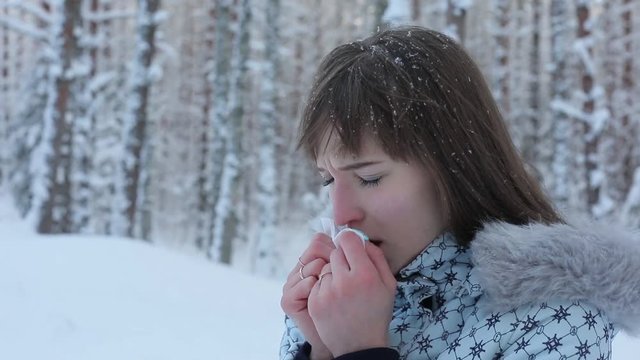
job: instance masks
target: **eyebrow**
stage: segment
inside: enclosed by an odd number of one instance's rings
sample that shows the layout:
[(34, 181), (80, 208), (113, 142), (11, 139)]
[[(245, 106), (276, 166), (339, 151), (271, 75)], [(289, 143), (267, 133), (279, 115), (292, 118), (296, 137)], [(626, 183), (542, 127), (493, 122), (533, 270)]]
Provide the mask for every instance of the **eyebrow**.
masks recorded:
[[(364, 161), (362, 162), (357, 162), (337, 168), (341, 171), (354, 170), (359, 169), (365, 167), (382, 163), (382, 161)], [(319, 171), (326, 171), (325, 169), (321, 167), (317, 167)]]

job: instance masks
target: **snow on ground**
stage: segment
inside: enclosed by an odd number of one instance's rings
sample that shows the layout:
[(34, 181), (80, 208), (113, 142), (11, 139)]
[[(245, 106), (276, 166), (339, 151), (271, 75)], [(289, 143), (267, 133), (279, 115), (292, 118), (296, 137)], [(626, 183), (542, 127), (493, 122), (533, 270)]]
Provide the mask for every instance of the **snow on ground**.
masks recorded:
[[(282, 329), (282, 313), (279, 307), (281, 282), (252, 276), (243, 271), (209, 263), (203, 259), (133, 240), (92, 236), (40, 236), (33, 233), (7, 206), (6, 198), (0, 198), (0, 359), (25, 360), (37, 359), (58, 360), (154, 360), (277, 359), (278, 347)], [(640, 350), (640, 341), (620, 333), (614, 342), (613, 360), (635, 360)], [(297, 250), (285, 252), (286, 262), (295, 262)]]
[(0, 359), (96, 360), (229, 359), (276, 359), (283, 326), (283, 315), (279, 306), (281, 282), (251, 276), (227, 267), (216, 265), (203, 260), (131, 240), (92, 236), (36, 236), (20, 223), (10, 221), (6, 211), (0, 211)]

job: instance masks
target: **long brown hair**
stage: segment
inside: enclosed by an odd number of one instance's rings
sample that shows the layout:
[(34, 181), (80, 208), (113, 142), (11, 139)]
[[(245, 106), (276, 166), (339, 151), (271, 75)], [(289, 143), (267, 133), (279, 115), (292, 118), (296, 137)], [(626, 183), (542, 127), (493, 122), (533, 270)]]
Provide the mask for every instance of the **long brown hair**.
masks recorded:
[(448, 226), (461, 244), (467, 245), (485, 221), (500, 220), (515, 224), (563, 222), (536, 180), (525, 170), (525, 166), (512, 141), (499, 110), (479, 69), (463, 48), (450, 38), (438, 32), (418, 27), (404, 27), (378, 33), (368, 38), (339, 46), (324, 58), (317, 73), (301, 124), (299, 144), (314, 161), (327, 134), (337, 134), (345, 151), (358, 155), (362, 137), (372, 135), (390, 157), (419, 163), (434, 174), (443, 209), (448, 212)]

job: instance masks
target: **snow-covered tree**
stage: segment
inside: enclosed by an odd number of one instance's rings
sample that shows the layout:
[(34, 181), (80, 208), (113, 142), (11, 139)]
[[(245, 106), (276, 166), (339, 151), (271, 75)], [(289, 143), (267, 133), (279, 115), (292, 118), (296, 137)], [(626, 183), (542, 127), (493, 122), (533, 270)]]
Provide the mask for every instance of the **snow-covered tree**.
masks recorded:
[[(603, 60), (598, 66), (602, 71), (601, 78), (605, 89), (606, 99), (610, 116), (605, 126), (597, 148), (598, 156), (597, 161), (602, 172), (602, 178), (598, 194), (598, 201), (593, 208), (593, 212), (596, 216), (603, 217), (613, 216), (622, 209), (616, 205), (624, 203), (633, 180), (632, 170), (640, 165), (640, 160), (634, 159), (633, 154), (634, 141), (637, 137), (632, 116), (634, 103), (633, 99), (633, 54), (631, 14), (630, 3), (625, 0), (611, 1), (604, 4), (606, 10), (599, 25), (605, 30), (600, 41), (605, 42), (599, 51), (604, 54), (598, 54)], [(615, 56), (606, 56), (605, 54), (615, 54)]]
[(447, 0), (447, 12), (446, 10), (447, 28), (446, 33), (461, 43), (465, 43), (466, 33), (466, 16), (468, 8), (472, 6), (473, 0)]
[(509, 80), (509, 65), (510, 41), (509, 36), (511, 32), (510, 25), (510, 1), (506, 0), (492, 0), (493, 12), (496, 16), (496, 20), (493, 24), (493, 34), (495, 45), (493, 71), (493, 76), (494, 80), (492, 86), (494, 95), (503, 114), (509, 114), (510, 110), (510, 106), (509, 101), (510, 97)]
[[(164, 3), (160, 13), (158, 1), (100, 0), (0, 0), (0, 184), (8, 182), (22, 214), (31, 214), (36, 226), (40, 216), (49, 213), (51, 231), (119, 233), (185, 248), (219, 262), (251, 264), (258, 273), (275, 274), (279, 248), (299, 240), (276, 235), (287, 223), (298, 227), (327, 202), (314, 169), (296, 149), (297, 126), (314, 73), (322, 57), (340, 43), (360, 39), (391, 25), (415, 24), (432, 28), (459, 38), (483, 70), (518, 148), (560, 209), (615, 219), (640, 227), (640, 101), (640, 79), (636, 60), (640, 55), (640, 2), (631, 0), (517, 0), (378, 0), (310, 1), (190, 0)], [(77, 5), (72, 14), (64, 10)]]
[(213, 237), (211, 255), (217, 255), (220, 262), (231, 263), (231, 254), (233, 241), (240, 236), (239, 213), (237, 203), (242, 186), (241, 180), (241, 161), (244, 157), (241, 145), (241, 138), (245, 112), (243, 100), (248, 88), (248, 70), (247, 65), (249, 54), (249, 28), (251, 15), (250, 0), (243, 0), (238, 3), (236, 12), (239, 18), (235, 32), (234, 53), (231, 71), (228, 107), (225, 122), (220, 128), (220, 134), (224, 142), (224, 159), (220, 165), (222, 169), (219, 182), (219, 192), (215, 206), (215, 215), (213, 225)]
[(264, 33), (264, 60), (263, 67), (264, 77), (262, 81), (259, 109), (260, 119), (259, 123), (261, 135), (259, 146), (259, 171), (257, 187), (258, 191), (256, 199), (259, 210), (259, 222), (255, 266), (256, 272), (273, 275), (276, 271), (277, 253), (274, 242), (276, 234), (278, 199), (278, 188), (277, 183), (278, 167), (276, 163), (278, 138), (276, 127), (279, 114), (277, 91), (280, 66), (280, 57), (278, 51), (278, 47), (280, 32), (279, 18), (280, 0), (268, 0), (265, 9), (266, 25)]
[(603, 179), (603, 173), (601, 167), (597, 162), (597, 150), (601, 134), (609, 119), (609, 112), (603, 105), (604, 92), (598, 81), (596, 63), (594, 56), (595, 39), (594, 34), (597, 19), (592, 8), (594, 3), (590, 0), (579, 0), (576, 4), (575, 12), (577, 19), (577, 34), (574, 47), (577, 55), (579, 76), (578, 87), (573, 95), (576, 102), (573, 108), (572, 116), (575, 128), (575, 139), (580, 139), (579, 143), (574, 142), (576, 154), (576, 161), (574, 171), (577, 176), (576, 186), (572, 188), (574, 192), (572, 204), (575, 208), (589, 212), (594, 212), (594, 207), (598, 202), (599, 192)]
[(82, 42), (83, 24), (80, 1), (51, 1), (50, 37), (45, 47), (47, 51), (46, 100), (42, 114), (42, 132), (37, 146), (31, 156), (32, 188), (33, 201), (31, 210), (38, 231), (44, 233), (65, 233), (75, 231), (85, 226), (87, 204), (80, 199), (85, 195), (73, 193), (87, 177), (87, 168), (81, 166), (87, 150), (82, 146), (88, 133), (86, 121), (87, 99), (83, 97), (89, 75), (90, 66), (85, 47)]
[(572, 13), (570, 4), (562, 0), (551, 0), (551, 61), (553, 65), (551, 73), (551, 115), (555, 124), (553, 129), (554, 147), (554, 155), (552, 164), (551, 195), (560, 206), (566, 207), (569, 201), (571, 182), (571, 150), (569, 142), (572, 137), (571, 132), (571, 122), (565, 109), (568, 107), (567, 102), (573, 85), (571, 81), (569, 63), (570, 44), (574, 41), (574, 33), (572, 23), (567, 20)]
[(149, 125), (148, 108), (151, 85), (159, 74), (159, 70), (153, 62), (156, 51), (156, 31), (162, 19), (160, 8), (160, 0), (138, 0), (136, 55), (132, 65), (132, 75), (131, 93), (123, 126), (123, 137), (125, 144), (124, 158), (122, 164), (122, 176), (118, 199), (121, 203), (121, 223), (116, 225), (120, 233), (148, 240), (150, 233), (150, 210), (146, 199), (149, 183), (149, 169), (151, 162), (151, 154), (147, 130)]

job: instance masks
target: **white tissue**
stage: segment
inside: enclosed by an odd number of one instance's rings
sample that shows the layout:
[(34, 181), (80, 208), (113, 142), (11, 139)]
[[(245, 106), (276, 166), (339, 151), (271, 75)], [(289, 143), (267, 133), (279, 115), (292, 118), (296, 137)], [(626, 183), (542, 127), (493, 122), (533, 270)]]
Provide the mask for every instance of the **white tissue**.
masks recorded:
[(344, 232), (352, 232), (359, 236), (362, 240), (363, 244), (370, 239), (368, 237), (363, 231), (357, 229), (351, 228), (345, 225), (336, 225), (332, 219), (328, 218), (319, 218), (311, 223), (312, 230), (316, 232), (325, 234), (331, 238), (336, 246), (338, 246), (337, 240), (339, 236)]

